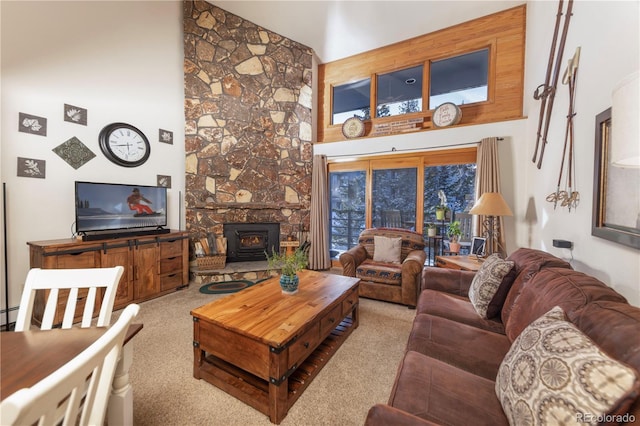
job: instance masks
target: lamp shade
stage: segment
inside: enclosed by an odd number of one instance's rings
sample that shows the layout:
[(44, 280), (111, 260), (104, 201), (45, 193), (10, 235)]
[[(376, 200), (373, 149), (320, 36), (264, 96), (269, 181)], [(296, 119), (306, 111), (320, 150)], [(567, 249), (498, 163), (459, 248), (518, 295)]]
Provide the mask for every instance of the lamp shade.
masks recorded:
[(513, 213), (500, 193), (494, 192), (484, 192), (469, 212), (471, 214), (489, 216), (513, 216)]
[(639, 122), (638, 117), (640, 113), (639, 108), (639, 72), (636, 71), (622, 80), (615, 88), (612, 95), (612, 140), (610, 145), (612, 166), (635, 168), (640, 168), (640, 141)]

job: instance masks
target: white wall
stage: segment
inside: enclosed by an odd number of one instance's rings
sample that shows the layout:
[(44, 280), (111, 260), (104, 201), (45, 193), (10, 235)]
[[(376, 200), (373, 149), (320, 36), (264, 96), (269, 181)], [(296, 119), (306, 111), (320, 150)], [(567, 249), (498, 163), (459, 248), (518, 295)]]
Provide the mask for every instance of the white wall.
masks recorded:
[[(524, 119), (487, 125), (462, 127), (381, 138), (315, 145), (315, 151), (329, 156), (364, 153), (382, 150), (424, 148), (478, 141), (485, 136), (501, 136), (506, 138), (500, 145), (502, 186), (505, 198), (514, 212), (514, 217), (505, 221), (508, 253), (519, 247), (530, 247), (544, 250), (569, 260), (575, 269), (591, 274), (614, 288), (635, 305), (640, 306), (640, 252), (631, 248), (591, 236), (591, 222), (594, 163), (594, 132), (596, 115), (611, 106), (611, 91), (618, 81), (639, 67), (639, 1), (575, 1), (563, 59), (562, 72), (577, 46), (581, 46), (581, 57), (578, 71), (575, 126), (575, 145), (576, 185), (581, 197), (579, 207), (569, 213), (566, 208), (553, 209), (553, 205), (545, 200), (547, 195), (555, 191), (561, 160), (568, 105), (568, 88), (560, 83), (553, 109), (553, 114), (542, 169), (538, 170), (532, 162), (540, 103), (532, 97), (535, 87), (544, 82), (558, 2), (530, 0), (527, 4), (527, 17)], [(564, 239), (574, 242), (573, 250), (553, 248), (552, 239)], [(536, 217), (535, 222), (527, 221), (528, 217)]]
[[(179, 192), (184, 196), (184, 143), (182, 5), (181, 1), (69, 2), (2, 2), (0, 4), (2, 21), (1, 80), (1, 176), (7, 187), (7, 223), (10, 307), (17, 306), (29, 264), (27, 241), (68, 238), (72, 236), (74, 217), (74, 180), (156, 185), (158, 175), (171, 175), (173, 188), (168, 190), (168, 222), (172, 229), (184, 228), (179, 222), (180, 213)], [(118, 121), (130, 123), (145, 132), (151, 144), (151, 157), (145, 164), (136, 168), (123, 168), (108, 161), (100, 151), (97, 135), (105, 125)], [(76, 171), (51, 150), (74, 135), (97, 155)], [(17, 156), (46, 160), (46, 179), (17, 177)], [(47, 137), (17, 131), (19, 111), (47, 118)], [(87, 127), (62, 120), (64, 103), (86, 108), (88, 112)], [(174, 132), (174, 145), (157, 142), (159, 128)], [(1, 304), (4, 309), (4, 284)]]

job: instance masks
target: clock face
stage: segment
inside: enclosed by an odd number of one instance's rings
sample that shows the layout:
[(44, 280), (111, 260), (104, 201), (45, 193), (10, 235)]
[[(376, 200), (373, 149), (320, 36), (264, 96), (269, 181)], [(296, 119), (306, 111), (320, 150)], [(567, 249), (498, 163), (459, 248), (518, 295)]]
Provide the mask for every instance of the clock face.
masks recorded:
[(442, 104), (436, 108), (433, 114), (432, 119), (433, 124), (438, 127), (444, 127), (456, 124), (460, 121), (461, 117), (461, 111), (459, 107), (452, 103), (448, 102)]
[(99, 135), (100, 147), (105, 156), (111, 161), (121, 166), (128, 167), (136, 167), (146, 162), (150, 154), (150, 144), (145, 134), (135, 127), (125, 123), (113, 123), (103, 128)]

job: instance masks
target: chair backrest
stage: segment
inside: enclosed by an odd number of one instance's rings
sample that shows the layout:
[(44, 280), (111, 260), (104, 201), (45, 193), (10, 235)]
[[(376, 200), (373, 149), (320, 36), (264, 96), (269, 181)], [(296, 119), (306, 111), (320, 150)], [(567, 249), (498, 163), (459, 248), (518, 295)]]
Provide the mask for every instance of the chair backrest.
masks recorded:
[[(119, 282), (124, 270), (121, 265), (109, 268), (65, 269), (43, 269), (35, 268), (30, 270), (27, 276), (19, 308), (15, 327), (15, 331), (22, 331), (30, 329), (36, 293), (39, 290), (49, 290), (40, 327), (42, 329), (52, 329), (56, 308), (63, 306), (65, 310), (61, 328), (70, 328), (76, 315), (76, 309), (79, 301), (84, 304), (81, 327), (90, 327), (95, 309), (98, 305), (100, 310), (96, 326), (109, 326), (114, 302)], [(66, 303), (58, 300), (59, 296), (68, 298)]]
[(103, 425), (116, 367), (125, 336), (129, 326), (138, 313), (140, 307), (133, 303), (124, 310), (117, 321), (94, 343), (67, 363), (31, 387), (22, 389), (9, 396), (0, 403), (0, 425), (26, 425), (37, 424), (42, 426), (59, 424), (68, 425)]
[(418, 250), (423, 250), (425, 246), (424, 240), (422, 235), (414, 231), (404, 229), (388, 228), (368, 228), (361, 232), (358, 239), (358, 244), (364, 246), (368, 258), (373, 258), (375, 246), (375, 236), (382, 236), (390, 238), (395, 238), (399, 237), (402, 239), (401, 260), (403, 261), (411, 251)]
[(402, 221), (401, 214), (400, 210), (383, 210), (381, 213), (381, 227), (398, 228), (402, 228)]

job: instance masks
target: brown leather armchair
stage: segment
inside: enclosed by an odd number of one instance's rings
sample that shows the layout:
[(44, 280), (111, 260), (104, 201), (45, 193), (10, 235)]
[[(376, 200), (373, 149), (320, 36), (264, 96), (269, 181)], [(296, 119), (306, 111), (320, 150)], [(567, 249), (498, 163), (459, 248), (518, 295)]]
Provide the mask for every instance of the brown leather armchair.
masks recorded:
[[(363, 297), (404, 304), (412, 308), (416, 306), (419, 288), (421, 288), (421, 279), (426, 257), (424, 240), (421, 234), (406, 229), (392, 228), (370, 228), (361, 232), (358, 244), (341, 255), (339, 259), (343, 268), (343, 275), (360, 278), (359, 295)], [(382, 236), (390, 238), (400, 237), (402, 241), (400, 263), (374, 262), (375, 243), (374, 245), (375, 236)]]

